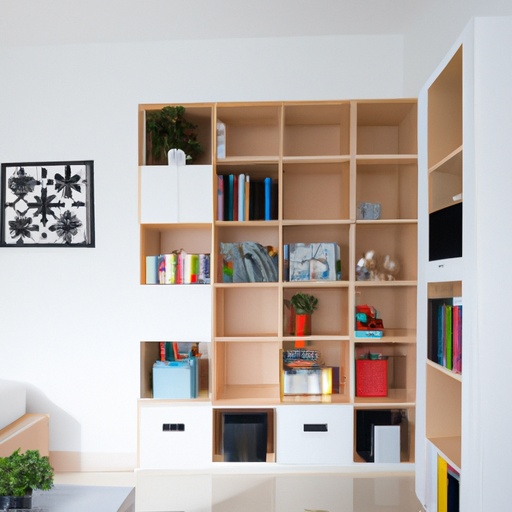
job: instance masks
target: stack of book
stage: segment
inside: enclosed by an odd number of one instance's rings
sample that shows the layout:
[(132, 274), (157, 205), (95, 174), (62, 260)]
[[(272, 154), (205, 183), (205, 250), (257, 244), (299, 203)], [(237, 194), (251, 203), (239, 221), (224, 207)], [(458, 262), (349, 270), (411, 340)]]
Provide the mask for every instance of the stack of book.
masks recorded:
[(242, 174), (219, 175), (217, 178), (217, 221), (224, 221), (272, 220), (277, 220), (277, 215), (278, 193), (277, 182), (268, 177), (264, 179), (251, 179), (250, 175)]
[(189, 254), (182, 250), (181, 251), (153, 256), (146, 256), (146, 284), (210, 284), (210, 254)]
[(455, 297), (453, 298), (443, 298), (429, 299), (428, 308), (428, 327), (429, 331), (428, 338), (429, 342), (428, 349), (428, 355), (429, 359), (450, 370), (456, 373), (462, 373), (462, 297)]

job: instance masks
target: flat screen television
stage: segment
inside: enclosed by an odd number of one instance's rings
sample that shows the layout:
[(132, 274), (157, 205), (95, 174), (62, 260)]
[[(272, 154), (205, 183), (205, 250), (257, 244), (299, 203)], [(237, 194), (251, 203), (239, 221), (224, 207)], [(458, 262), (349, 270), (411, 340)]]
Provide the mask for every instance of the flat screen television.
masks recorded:
[(434, 212), (429, 215), (429, 261), (433, 261), (445, 259), (462, 257), (462, 226), (463, 220), (462, 202), (461, 202)]

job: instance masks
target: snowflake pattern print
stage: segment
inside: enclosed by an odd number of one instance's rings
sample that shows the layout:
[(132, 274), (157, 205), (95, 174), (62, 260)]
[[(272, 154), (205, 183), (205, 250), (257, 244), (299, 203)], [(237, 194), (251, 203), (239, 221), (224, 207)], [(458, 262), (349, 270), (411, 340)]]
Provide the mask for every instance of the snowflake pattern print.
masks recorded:
[(85, 246), (94, 247), (93, 176), (93, 161), (81, 162), (58, 162), (15, 164), (2, 164), (2, 226), (1, 241), (3, 246)]

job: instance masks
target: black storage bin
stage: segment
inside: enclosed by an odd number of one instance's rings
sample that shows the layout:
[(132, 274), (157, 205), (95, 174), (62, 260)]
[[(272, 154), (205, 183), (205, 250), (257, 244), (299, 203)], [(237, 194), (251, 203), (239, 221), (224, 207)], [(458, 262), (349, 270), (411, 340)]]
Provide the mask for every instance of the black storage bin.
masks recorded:
[(224, 460), (227, 462), (266, 462), (267, 444), (267, 425), (268, 421), (266, 412), (258, 413), (223, 412), (223, 434)]
[(356, 410), (356, 452), (367, 462), (374, 462), (374, 425), (400, 425), (401, 449), (401, 458), (408, 458), (408, 422), (405, 410), (360, 410)]

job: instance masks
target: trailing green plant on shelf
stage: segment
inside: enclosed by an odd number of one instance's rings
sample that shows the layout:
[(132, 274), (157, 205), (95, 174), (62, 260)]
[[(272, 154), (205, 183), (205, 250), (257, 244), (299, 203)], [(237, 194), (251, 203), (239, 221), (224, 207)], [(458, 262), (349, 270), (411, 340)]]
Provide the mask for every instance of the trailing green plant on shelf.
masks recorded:
[(150, 137), (149, 145), (154, 162), (163, 160), (167, 160), (167, 154), (170, 149), (179, 149), (185, 152), (187, 161), (193, 162), (201, 153), (203, 149), (197, 138), (197, 125), (186, 120), (184, 116), (186, 109), (182, 106), (167, 106), (157, 111), (147, 111), (146, 116), (146, 132)]
[(54, 472), (49, 460), (48, 456), (41, 456), (38, 450), (28, 450), (24, 453), (20, 453), (20, 447), (9, 456), (0, 458), (0, 496), (6, 496), (19, 497), (31, 495), (33, 490), (49, 490), (53, 485)]
[(306, 314), (312, 314), (317, 309), (318, 299), (312, 295), (301, 292), (298, 292), (292, 296), (290, 302), (295, 311), (297, 315)]

